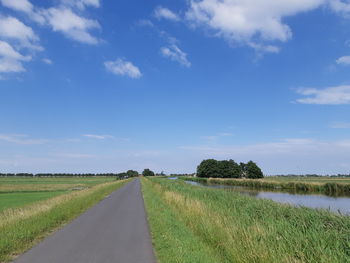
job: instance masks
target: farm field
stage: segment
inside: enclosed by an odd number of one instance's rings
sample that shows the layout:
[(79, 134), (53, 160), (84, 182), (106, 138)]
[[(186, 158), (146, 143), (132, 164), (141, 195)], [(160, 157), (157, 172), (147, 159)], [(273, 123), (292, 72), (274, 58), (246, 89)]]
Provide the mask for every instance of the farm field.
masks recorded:
[(7, 262), (11, 260), (14, 255), (21, 253), (35, 244), (51, 232), (59, 227), (63, 224), (71, 220), (123, 185), (130, 180), (120, 180), (116, 181), (115, 178), (70, 178), (0, 178), (0, 262)]
[(100, 178), (71, 177), (65, 178), (39, 178), (17, 177), (0, 177), (0, 212), (8, 208), (14, 208), (23, 206), (32, 203), (54, 197), (58, 195), (66, 193), (70, 191), (82, 190), (82, 189), (91, 187), (98, 184), (109, 182), (115, 180), (115, 178), (102, 177)]
[(281, 262), (350, 262), (349, 256), (350, 246), (350, 217), (334, 214), (325, 210), (316, 210), (303, 207), (294, 207), (273, 202), (269, 200), (257, 199), (231, 192), (188, 185), (183, 182), (158, 178), (144, 178), (142, 183), (144, 196), (155, 249), (159, 262)]

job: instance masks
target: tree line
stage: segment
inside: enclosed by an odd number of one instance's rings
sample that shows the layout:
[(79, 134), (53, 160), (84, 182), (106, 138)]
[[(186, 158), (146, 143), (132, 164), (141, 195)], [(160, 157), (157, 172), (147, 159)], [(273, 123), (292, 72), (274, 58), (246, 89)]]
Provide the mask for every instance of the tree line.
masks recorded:
[(134, 177), (139, 176), (139, 172), (132, 170), (127, 170), (129, 171), (118, 173), (0, 173), (0, 177), (16, 177), (14, 176), (21, 177), (119, 177), (117, 178)]
[(259, 178), (263, 178), (264, 176), (261, 170), (255, 162), (251, 161), (247, 163), (242, 163), (238, 164), (233, 160), (223, 160), (219, 161), (214, 159), (208, 159), (202, 161), (197, 168), (197, 177), (228, 178), (249, 178), (254, 179)]

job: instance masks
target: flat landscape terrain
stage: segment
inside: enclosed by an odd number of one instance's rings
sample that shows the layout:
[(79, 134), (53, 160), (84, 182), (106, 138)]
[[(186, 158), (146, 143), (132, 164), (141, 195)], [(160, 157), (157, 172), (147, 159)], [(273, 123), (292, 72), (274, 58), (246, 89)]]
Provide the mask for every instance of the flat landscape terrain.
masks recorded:
[(16, 177), (0, 177), (0, 212), (8, 208), (14, 208), (23, 206), (32, 203), (43, 200), (72, 191), (80, 190), (94, 186), (98, 184), (114, 181), (116, 178), (102, 177), (96, 177), (90, 178), (86, 177), (48, 178)]

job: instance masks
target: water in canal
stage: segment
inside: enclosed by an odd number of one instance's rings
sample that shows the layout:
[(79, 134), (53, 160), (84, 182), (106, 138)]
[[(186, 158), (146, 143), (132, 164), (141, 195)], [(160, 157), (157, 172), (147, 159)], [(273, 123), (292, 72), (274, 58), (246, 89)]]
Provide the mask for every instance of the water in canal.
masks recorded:
[(225, 189), (241, 193), (242, 194), (252, 196), (256, 198), (260, 198), (269, 199), (278, 202), (282, 203), (286, 203), (297, 206), (303, 206), (313, 208), (322, 208), (327, 209), (334, 212), (343, 214), (350, 215), (350, 197), (335, 197), (317, 194), (296, 194), (292, 193), (284, 192), (271, 191), (263, 189), (256, 189), (247, 187), (235, 186), (222, 185), (204, 184), (196, 182), (190, 181), (184, 181), (187, 183), (193, 185), (206, 187), (213, 188)]

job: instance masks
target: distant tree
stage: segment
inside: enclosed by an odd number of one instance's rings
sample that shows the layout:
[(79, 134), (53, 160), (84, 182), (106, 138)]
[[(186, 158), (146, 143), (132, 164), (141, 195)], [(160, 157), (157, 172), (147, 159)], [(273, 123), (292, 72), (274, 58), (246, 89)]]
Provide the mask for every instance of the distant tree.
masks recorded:
[(197, 168), (197, 177), (220, 177), (220, 175), (218, 161), (213, 159), (208, 159), (202, 161)]
[(135, 177), (139, 175), (140, 174), (136, 171), (132, 170), (128, 170), (126, 173), (128, 177)]
[(237, 178), (241, 177), (241, 169), (239, 165), (233, 160), (224, 160), (222, 161), (218, 161), (219, 173), (221, 178)]
[(144, 171), (142, 173), (143, 176), (155, 176), (155, 173), (149, 169), (147, 168), (148, 169), (144, 169)]
[(262, 172), (260, 168), (259, 168), (257, 164), (252, 161), (249, 161), (245, 166), (246, 177), (249, 178), (254, 179), (258, 178), (262, 178), (264, 177)]

